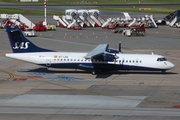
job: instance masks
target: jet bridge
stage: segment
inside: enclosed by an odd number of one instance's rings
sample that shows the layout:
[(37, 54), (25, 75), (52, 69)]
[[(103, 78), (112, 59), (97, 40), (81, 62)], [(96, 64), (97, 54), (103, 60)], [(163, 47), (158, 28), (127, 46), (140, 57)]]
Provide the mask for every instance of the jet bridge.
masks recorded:
[(165, 17), (164, 16), (164, 20), (166, 21), (166, 24), (172, 27), (173, 26), (179, 21), (180, 21), (180, 10), (178, 10), (174, 11), (174, 12), (170, 14)]

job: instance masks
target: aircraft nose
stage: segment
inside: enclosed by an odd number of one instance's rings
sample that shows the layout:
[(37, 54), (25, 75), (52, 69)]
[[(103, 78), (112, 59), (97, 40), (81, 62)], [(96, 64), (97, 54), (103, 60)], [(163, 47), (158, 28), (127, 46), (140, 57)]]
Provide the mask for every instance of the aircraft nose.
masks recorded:
[(170, 69), (174, 67), (175, 65), (173, 63), (169, 62), (169, 64), (168, 64)]

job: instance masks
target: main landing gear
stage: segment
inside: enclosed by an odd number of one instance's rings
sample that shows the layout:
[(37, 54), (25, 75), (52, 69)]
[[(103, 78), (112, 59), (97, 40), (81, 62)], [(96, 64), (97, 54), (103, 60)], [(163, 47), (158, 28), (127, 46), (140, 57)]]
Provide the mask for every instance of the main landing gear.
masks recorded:
[(166, 71), (164, 70), (161, 71), (162, 74), (166, 74)]

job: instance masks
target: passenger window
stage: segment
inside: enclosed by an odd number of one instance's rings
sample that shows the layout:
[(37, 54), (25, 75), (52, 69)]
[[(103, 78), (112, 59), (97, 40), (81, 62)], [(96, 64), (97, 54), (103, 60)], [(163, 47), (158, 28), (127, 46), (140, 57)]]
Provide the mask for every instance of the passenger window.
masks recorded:
[(131, 60), (129, 60), (129, 63), (131, 63)]

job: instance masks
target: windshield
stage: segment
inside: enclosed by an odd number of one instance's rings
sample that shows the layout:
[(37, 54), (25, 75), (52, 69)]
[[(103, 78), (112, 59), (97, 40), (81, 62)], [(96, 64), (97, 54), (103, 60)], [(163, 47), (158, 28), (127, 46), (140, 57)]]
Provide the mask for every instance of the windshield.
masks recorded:
[(157, 61), (167, 61), (167, 59), (165, 58), (158, 58)]

